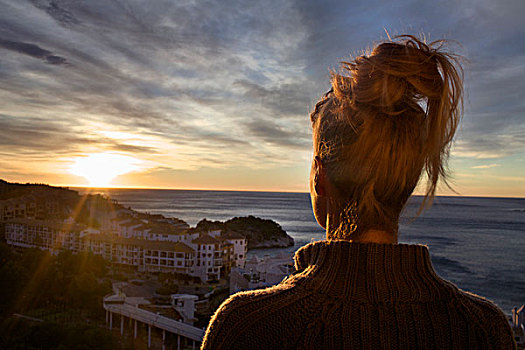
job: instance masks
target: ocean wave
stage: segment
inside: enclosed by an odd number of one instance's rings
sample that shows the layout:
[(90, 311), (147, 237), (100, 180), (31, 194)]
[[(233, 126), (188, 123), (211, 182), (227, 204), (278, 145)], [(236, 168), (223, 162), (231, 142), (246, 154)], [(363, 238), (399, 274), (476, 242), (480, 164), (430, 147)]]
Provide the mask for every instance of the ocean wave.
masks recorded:
[(471, 273), (470, 269), (464, 266), (460, 263), (458, 261), (447, 258), (443, 256), (437, 255), (431, 255), (431, 259), (436, 268), (436, 270), (444, 272), (467, 273)]

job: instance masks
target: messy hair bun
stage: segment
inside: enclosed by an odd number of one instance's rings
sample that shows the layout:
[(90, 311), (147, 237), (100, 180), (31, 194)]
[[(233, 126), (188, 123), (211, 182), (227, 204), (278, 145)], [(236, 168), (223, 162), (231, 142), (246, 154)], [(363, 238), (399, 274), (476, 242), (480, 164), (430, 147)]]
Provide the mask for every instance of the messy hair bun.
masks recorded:
[(439, 178), (446, 182), (448, 157), (451, 143), (460, 119), (462, 103), (462, 71), (456, 56), (442, 49), (446, 42), (442, 40), (427, 44), (410, 35), (405, 35), (377, 45), (368, 56), (361, 56), (350, 62), (342, 62), (342, 73), (333, 74), (332, 83), (333, 92), (320, 102), (311, 115), (314, 131), (314, 145), (316, 153), (325, 161), (330, 178), (340, 191), (347, 205), (357, 205), (359, 232), (370, 226), (378, 226), (397, 230), (397, 219), (402, 208), (417, 184), (424, 168), (428, 178), (425, 201), (433, 198)]

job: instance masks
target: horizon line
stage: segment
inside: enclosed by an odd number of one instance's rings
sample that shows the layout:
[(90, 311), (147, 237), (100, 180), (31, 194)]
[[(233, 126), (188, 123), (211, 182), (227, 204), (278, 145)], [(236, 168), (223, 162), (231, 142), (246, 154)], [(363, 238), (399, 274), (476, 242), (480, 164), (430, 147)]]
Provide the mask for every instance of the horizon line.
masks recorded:
[[(273, 193), (286, 193), (309, 194), (309, 191), (277, 190), (246, 189), (220, 189), (198, 188), (175, 188), (153, 187), (122, 186), (106, 187), (81, 186), (75, 185), (50, 185), (61, 187), (100, 190), (155, 190), (178, 191), (204, 191), (227, 192), (250, 192)], [(515, 199), (525, 199), (525, 197), (498, 196), (488, 195), (472, 195), (450, 194), (436, 194), (435, 197), (453, 197), (476, 198), (492, 198)], [(425, 194), (415, 193), (410, 196), (424, 197)]]
[[(228, 188), (224, 189), (218, 188), (181, 188), (151, 187), (129, 186), (106, 186), (102, 187), (83, 185), (59, 184), (55, 184), (34, 182), (27, 182), (23, 183), (19, 182), (11, 182), (4, 179), (0, 179), (5, 182), (14, 184), (39, 185), (45, 185), (53, 187), (57, 187), (77, 189), (108, 190), (155, 190), (178, 191), (205, 191), (228, 192), (250, 192), (273, 193), (286, 193), (309, 194), (309, 191), (288, 190), (274, 189), (234, 189)], [(525, 199), (525, 196), (502, 196), (473, 194), (467, 195), (453, 193), (448, 194), (436, 194), (435, 197), (453, 197), (476, 198), (490, 198), (513, 199)], [(411, 195), (413, 196), (424, 197), (424, 194), (417, 192)]]

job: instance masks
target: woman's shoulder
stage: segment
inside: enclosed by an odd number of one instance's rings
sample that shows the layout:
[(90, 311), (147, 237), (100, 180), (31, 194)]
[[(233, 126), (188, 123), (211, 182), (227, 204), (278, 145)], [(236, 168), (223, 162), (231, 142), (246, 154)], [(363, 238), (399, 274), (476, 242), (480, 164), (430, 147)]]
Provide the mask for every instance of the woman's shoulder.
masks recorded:
[(487, 318), (492, 319), (495, 317), (506, 320), (506, 317), (502, 310), (492, 301), (481, 296), (470, 292), (459, 289), (458, 292), (458, 297), (456, 302), (462, 305), (467, 310), (473, 314), (477, 315), (480, 320)]
[(463, 315), (470, 320), (470, 324), (475, 327), (476, 325), (486, 333), (488, 342), (495, 346), (492, 348), (510, 349), (514, 349), (516, 345), (514, 341), (514, 336), (508, 318), (496, 304), (490, 300), (470, 292), (459, 290), (458, 297), (454, 302), (457, 308), (461, 309)]
[(294, 284), (282, 283), (268, 288), (239, 292), (232, 295), (221, 304), (212, 317), (209, 324), (203, 341), (203, 345), (202, 349), (210, 349), (233, 348), (237, 340), (247, 334), (241, 330), (249, 329), (253, 330), (256, 323), (260, 323), (266, 313), (274, 313), (279, 309), (279, 304), (286, 305), (288, 300), (297, 294)]

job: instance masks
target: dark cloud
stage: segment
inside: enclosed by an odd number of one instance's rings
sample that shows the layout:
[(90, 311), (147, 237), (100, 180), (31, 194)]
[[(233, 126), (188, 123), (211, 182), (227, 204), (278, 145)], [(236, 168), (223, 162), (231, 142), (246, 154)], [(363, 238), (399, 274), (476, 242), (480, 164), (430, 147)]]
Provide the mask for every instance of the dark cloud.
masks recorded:
[(64, 25), (75, 25), (80, 23), (71, 12), (67, 10), (64, 6), (67, 6), (68, 2), (59, 0), (31, 0), (34, 6), (38, 8), (43, 10), (58, 22)]
[(47, 62), (48, 63), (57, 65), (60, 64), (64, 64), (66, 63), (66, 59), (62, 57), (53, 55), (49, 55), (45, 57), (45, 59)]
[(49, 51), (41, 48), (35, 44), (20, 42), (5, 40), (0, 38), (0, 47), (33, 57), (41, 59), (50, 64), (58, 65), (60, 64), (64, 64), (67, 62), (65, 58), (58, 56), (54, 55)]
[(249, 134), (265, 142), (288, 148), (294, 148), (307, 149), (311, 144), (310, 140), (308, 135), (291, 128), (287, 129), (286, 128), (273, 123), (268, 120), (257, 120), (248, 122), (244, 125)]

